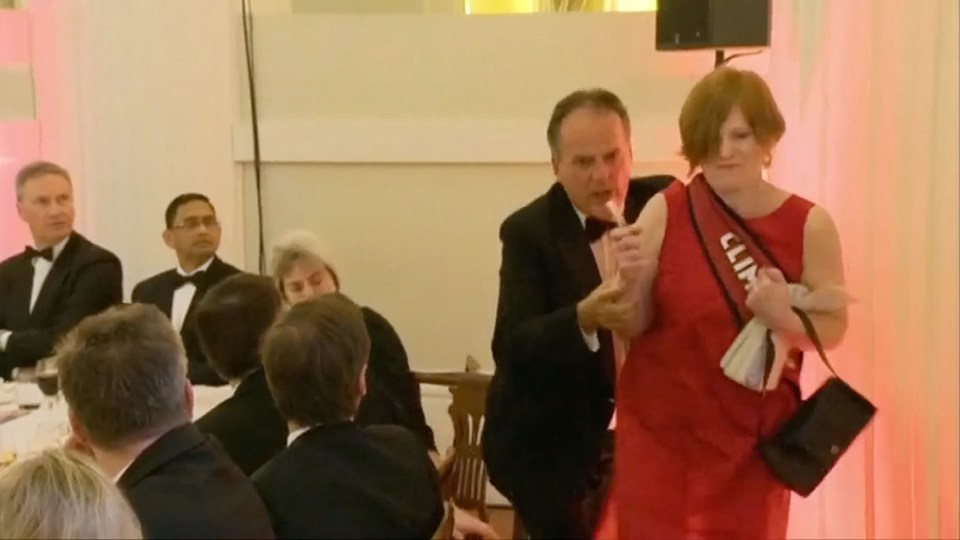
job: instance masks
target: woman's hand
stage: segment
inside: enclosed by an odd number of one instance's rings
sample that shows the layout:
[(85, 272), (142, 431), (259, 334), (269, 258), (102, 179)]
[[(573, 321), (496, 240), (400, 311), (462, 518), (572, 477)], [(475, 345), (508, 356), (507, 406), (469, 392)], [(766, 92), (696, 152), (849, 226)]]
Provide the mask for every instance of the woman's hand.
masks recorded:
[(747, 308), (754, 313), (755, 317), (768, 328), (773, 331), (793, 331), (796, 326), (797, 317), (791, 308), (791, 297), (789, 287), (783, 275), (777, 268), (762, 268), (758, 270), (756, 279), (749, 288), (746, 303)]
[(500, 537), (492, 527), (471, 514), (455, 506), (454, 507), (454, 526), (453, 539), (460, 540), (469, 536), (482, 538), (484, 540), (499, 540)]
[(610, 235), (612, 242), (612, 248), (620, 275), (628, 281), (635, 280), (641, 273), (648, 262), (643, 249), (643, 229), (637, 222), (633, 224), (611, 230)]

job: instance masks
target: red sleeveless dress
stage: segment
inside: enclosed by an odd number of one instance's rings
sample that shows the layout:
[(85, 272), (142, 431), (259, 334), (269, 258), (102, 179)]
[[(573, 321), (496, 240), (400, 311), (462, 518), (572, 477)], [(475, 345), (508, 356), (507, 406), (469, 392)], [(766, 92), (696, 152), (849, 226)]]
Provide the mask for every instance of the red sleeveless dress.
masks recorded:
[[(626, 539), (758, 539), (785, 538), (790, 492), (773, 478), (755, 450), (759, 426), (764, 435), (774, 432), (799, 404), (799, 368), (785, 368), (779, 387), (764, 396), (761, 410), (760, 394), (727, 379), (721, 371), (720, 360), (739, 332), (698, 243), (687, 209), (686, 189), (676, 183), (665, 192), (668, 217), (653, 294), (656, 316), (648, 330), (633, 341), (629, 355), (619, 375), (616, 398), (618, 417), (612, 501), (616, 523), (617, 538)], [(797, 280), (802, 273), (803, 231), (812, 203), (793, 194), (772, 214), (745, 222), (760, 237), (787, 274)]]

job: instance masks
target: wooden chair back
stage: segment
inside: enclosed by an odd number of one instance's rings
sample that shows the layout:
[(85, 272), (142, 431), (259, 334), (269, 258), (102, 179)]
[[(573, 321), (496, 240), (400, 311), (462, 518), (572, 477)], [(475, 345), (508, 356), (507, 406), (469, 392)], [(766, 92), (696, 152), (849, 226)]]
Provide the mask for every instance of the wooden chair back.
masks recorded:
[(414, 376), (419, 383), (447, 386), (452, 397), (448, 412), (454, 428), (453, 451), (440, 465), (441, 481), (446, 491), (443, 495), (452, 499), (456, 506), (464, 510), (474, 511), (481, 520), (487, 523), (489, 518), (486, 506), (486, 489), (488, 477), (482, 455), (481, 436), (488, 387), (492, 376), (477, 371), (477, 363), (468, 357), (466, 372), (415, 372)]
[(488, 476), (482, 453), (481, 434), (490, 375), (469, 374), (460, 383), (450, 388), (453, 399), (448, 410), (454, 427), (454, 442), (455, 456), (453, 472), (455, 489), (453, 499), (457, 506), (463, 509), (476, 511), (479, 518), (484, 521), (488, 521), (486, 506), (486, 491)]

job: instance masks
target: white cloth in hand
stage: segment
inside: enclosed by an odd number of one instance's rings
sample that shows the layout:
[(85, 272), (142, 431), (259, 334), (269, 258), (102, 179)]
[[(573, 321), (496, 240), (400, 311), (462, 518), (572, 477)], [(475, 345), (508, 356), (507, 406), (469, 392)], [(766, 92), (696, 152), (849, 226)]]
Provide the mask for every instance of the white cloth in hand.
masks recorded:
[[(769, 332), (774, 351), (773, 361), (765, 390), (772, 390), (778, 386), (787, 357), (788, 346), (775, 332), (770, 333), (768, 328), (755, 318), (748, 322), (721, 359), (720, 365), (725, 375), (730, 379), (754, 391), (760, 392), (764, 389), (763, 378), (768, 345), (767, 338)], [(828, 312), (840, 309), (849, 303), (852, 299), (842, 287), (827, 287), (813, 291), (800, 284), (790, 284), (791, 304), (806, 312)]]

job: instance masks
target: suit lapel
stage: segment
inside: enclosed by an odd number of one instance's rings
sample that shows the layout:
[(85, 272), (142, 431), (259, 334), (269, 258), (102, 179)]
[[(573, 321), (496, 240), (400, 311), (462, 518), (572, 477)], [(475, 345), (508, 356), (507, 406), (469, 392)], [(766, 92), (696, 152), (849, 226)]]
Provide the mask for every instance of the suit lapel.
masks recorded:
[(138, 300), (147, 303), (154, 305), (169, 318), (172, 317), (172, 306), (175, 283), (176, 270), (172, 269), (161, 274), (162, 277), (154, 284), (143, 288)]
[[(585, 297), (601, 284), (602, 278), (582, 224), (573, 206), (561, 185), (556, 183), (551, 193), (552, 225), (554, 229), (557, 246), (572, 282), (575, 296), (578, 301)], [(612, 385), (615, 378), (615, 365), (611, 332), (601, 328), (598, 332), (603, 369)], [(625, 204), (625, 214), (638, 211)], [(636, 218), (636, 213), (631, 217)]]
[(31, 314), (29, 306), (34, 272), (34, 268), (30, 257), (22, 254), (16, 263), (17, 267), (14, 280), (13, 286), (10, 287), (9, 292), (11, 299), (9, 307), (4, 307), (10, 311), (7, 311), (9, 319), (7, 322), (12, 329), (25, 327), (30, 318)]
[[(72, 233), (59, 256), (54, 260), (50, 270), (43, 283), (33, 309), (30, 313), (30, 319), (44, 320), (47, 309), (51, 303), (57, 296), (72, 266), (73, 261), (82, 241), (77, 233)], [(29, 311), (29, 296), (26, 304)], [(31, 286), (32, 284), (32, 272), (31, 274)]]
[(154, 304), (168, 317), (172, 317), (172, 309), (173, 295), (175, 291), (174, 277), (177, 275), (177, 271), (175, 270), (170, 270), (162, 287), (157, 297), (152, 299)]
[(601, 283), (601, 277), (583, 227), (568, 197), (560, 184), (556, 183), (551, 190), (550, 194), (551, 222), (557, 247), (572, 283), (575, 295), (578, 299), (586, 296)]
[(181, 328), (181, 334), (188, 326), (187, 321), (190, 319), (196, 307), (205, 294), (207, 290), (219, 281), (219, 276), (225, 266), (215, 255), (207, 269), (203, 274), (203, 278), (196, 285), (196, 289), (184, 317), (184, 322)]

